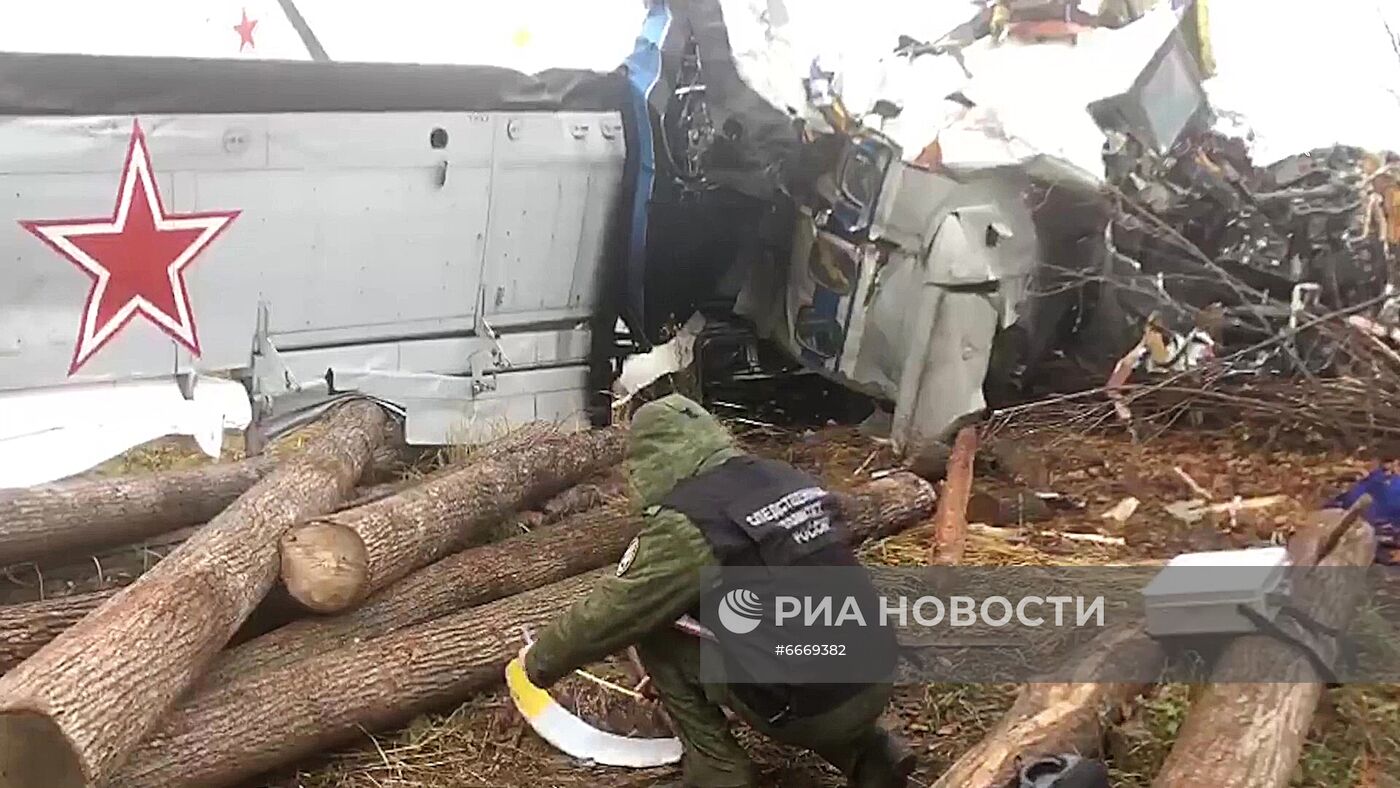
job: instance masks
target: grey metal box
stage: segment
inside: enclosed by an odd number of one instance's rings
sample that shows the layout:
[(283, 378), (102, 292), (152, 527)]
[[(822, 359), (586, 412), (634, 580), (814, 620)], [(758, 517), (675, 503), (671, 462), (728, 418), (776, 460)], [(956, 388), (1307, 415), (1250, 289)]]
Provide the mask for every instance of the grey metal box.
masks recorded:
[(1279, 601), (1288, 591), (1286, 573), (1288, 558), (1286, 549), (1279, 547), (1244, 550), (1185, 554), (1175, 558), (1141, 591), (1144, 601), (1148, 634), (1157, 637), (1212, 634), (1246, 633), (1256, 631), (1254, 623), (1240, 612), (1239, 605), (1246, 605), (1271, 621), (1279, 612)]

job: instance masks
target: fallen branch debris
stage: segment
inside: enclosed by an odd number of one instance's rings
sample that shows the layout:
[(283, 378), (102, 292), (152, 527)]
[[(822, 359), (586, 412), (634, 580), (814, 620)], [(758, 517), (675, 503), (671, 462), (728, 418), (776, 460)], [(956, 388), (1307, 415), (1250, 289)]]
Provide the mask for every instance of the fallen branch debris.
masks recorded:
[(930, 563), (934, 565), (956, 565), (962, 562), (966, 544), (967, 512), (973, 478), (973, 469), (978, 443), (978, 433), (975, 425), (962, 428), (957, 434), (947, 464), (947, 471), (935, 517), (934, 542), (930, 551)]

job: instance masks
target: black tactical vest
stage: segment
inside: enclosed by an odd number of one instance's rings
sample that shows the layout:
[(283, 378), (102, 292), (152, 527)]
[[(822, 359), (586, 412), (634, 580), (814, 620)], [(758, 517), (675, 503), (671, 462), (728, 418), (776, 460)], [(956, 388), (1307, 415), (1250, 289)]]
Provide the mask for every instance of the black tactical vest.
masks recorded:
[[(711, 470), (679, 483), (661, 504), (684, 515), (698, 527), (722, 566), (812, 567), (816, 566), (859, 567), (844, 518), (820, 480), (783, 462), (741, 455)], [(860, 683), (780, 685), (732, 682), (729, 689), (754, 711), (775, 721), (785, 718), (812, 716), (831, 709), (870, 686)], [(755, 641), (736, 637), (721, 628), (714, 633), (727, 664), (742, 665), (744, 660), (765, 659), (765, 654), (744, 651)], [(895, 649), (892, 631), (884, 630), (871, 636), (887, 639), (891, 663)], [(873, 585), (864, 589), (874, 599)]]

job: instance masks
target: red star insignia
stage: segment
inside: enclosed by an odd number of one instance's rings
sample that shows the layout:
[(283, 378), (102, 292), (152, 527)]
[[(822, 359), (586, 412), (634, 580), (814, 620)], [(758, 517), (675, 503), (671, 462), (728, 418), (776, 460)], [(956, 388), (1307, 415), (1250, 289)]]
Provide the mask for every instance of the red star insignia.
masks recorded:
[(20, 221), (21, 225), (89, 276), (93, 283), (84, 307), (69, 375), (74, 373), (140, 313), (178, 343), (197, 355), (201, 353), (184, 271), (209, 244), (238, 216), (241, 211), (171, 214), (164, 209), (152, 167), (146, 139), (138, 121), (134, 123), (112, 217), (105, 219), (85, 219)]
[(249, 20), (245, 7), (242, 11), (241, 22), (231, 28), (240, 35), (240, 41), (239, 52), (244, 51), (245, 47), (255, 49), (255, 44), (253, 36), (254, 30), (258, 24), (258, 20)]

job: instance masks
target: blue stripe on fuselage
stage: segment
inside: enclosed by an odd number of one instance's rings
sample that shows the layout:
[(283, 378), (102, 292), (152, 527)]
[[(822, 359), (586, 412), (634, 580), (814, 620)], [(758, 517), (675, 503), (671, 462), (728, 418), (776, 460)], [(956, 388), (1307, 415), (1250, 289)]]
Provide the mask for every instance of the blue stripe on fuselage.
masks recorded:
[(644, 320), (646, 248), (649, 206), (656, 175), (654, 140), (648, 99), (660, 78), (662, 66), (662, 47), (672, 21), (672, 15), (666, 0), (656, 0), (650, 5), (632, 54), (626, 60), (631, 99), (638, 128), (631, 130), (636, 134), (639, 163), (633, 200), (627, 264), (627, 300), (634, 316)]

